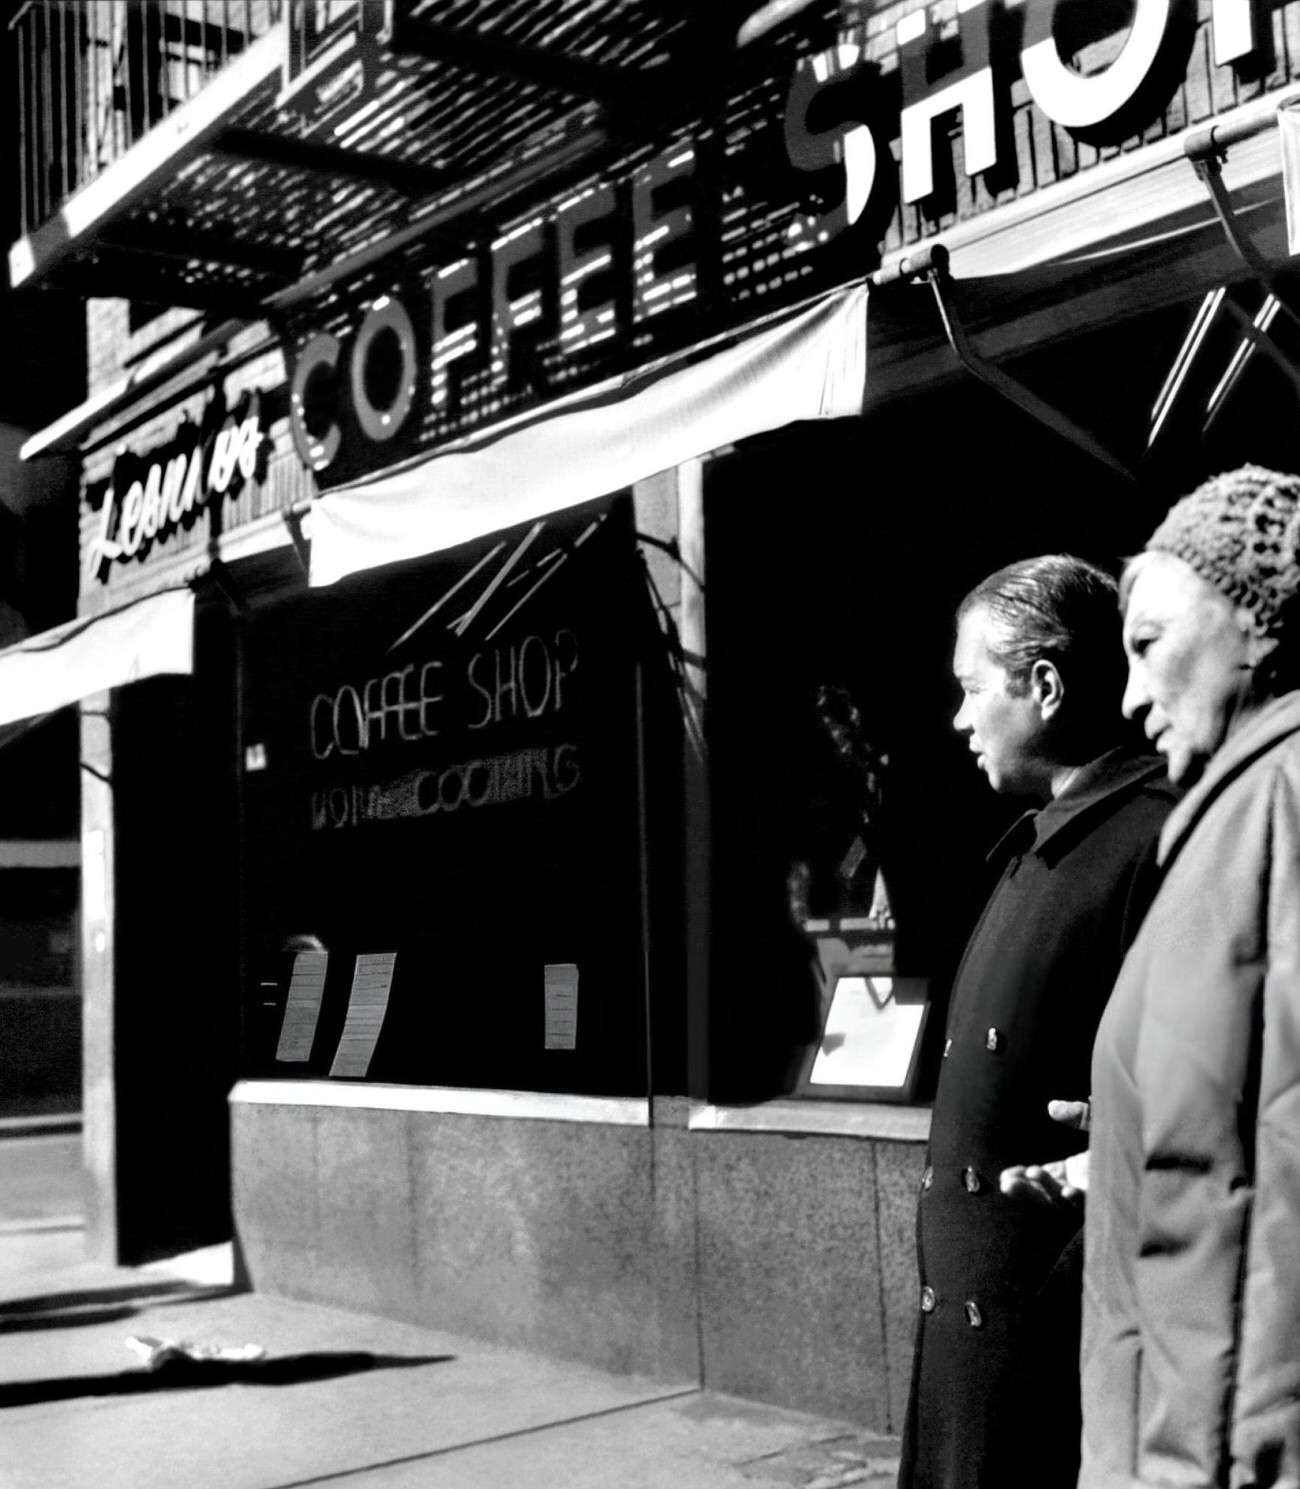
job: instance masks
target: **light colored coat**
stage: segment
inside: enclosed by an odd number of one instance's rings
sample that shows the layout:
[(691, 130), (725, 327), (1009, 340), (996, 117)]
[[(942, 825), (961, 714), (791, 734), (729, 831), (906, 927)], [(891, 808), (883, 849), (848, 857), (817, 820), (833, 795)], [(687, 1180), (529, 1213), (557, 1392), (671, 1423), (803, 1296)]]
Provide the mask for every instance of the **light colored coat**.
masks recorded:
[(1081, 1489), (1179, 1486), (1183, 1489), (1291, 1489), (1300, 1484), (1300, 692), (1276, 699), (1234, 731), (1165, 825), (1159, 850), (1166, 876), (1126, 961), (1099, 1031), (1093, 1066), (1092, 1178), (1087, 1210), (1083, 1360), (1084, 1450)]

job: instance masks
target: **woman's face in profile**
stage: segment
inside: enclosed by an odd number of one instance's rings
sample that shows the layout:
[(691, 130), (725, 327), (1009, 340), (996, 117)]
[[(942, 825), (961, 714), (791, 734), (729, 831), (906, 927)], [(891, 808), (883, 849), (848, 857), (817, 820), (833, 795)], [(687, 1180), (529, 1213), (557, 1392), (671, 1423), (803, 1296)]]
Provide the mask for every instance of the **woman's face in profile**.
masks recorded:
[(1125, 607), (1123, 639), (1130, 670), (1122, 707), (1126, 718), (1141, 719), (1147, 736), (1166, 759), (1169, 778), (1174, 784), (1190, 785), (1223, 742), (1251, 678), (1247, 631), (1234, 605), (1177, 556), (1151, 551), (1135, 561)]

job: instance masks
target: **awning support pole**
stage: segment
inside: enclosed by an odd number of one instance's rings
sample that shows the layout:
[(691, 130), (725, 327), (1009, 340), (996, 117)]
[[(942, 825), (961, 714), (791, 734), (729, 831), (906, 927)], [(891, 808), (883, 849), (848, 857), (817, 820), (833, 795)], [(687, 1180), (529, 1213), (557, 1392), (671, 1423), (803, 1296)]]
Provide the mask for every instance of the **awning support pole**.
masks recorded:
[(1210, 126), (1188, 135), (1183, 150), (1208, 192), (1229, 244), (1267, 292), (1265, 304), (1253, 320), (1228, 297), (1225, 303), (1241, 326), (1243, 337), (1222, 380), (1211, 395), (1202, 431), (1207, 430), (1244, 372), (1256, 349), (1270, 358), (1300, 392), (1300, 374), (1292, 361), (1278, 348), (1267, 333), (1279, 310), (1295, 325), (1300, 327), (1300, 318), (1279, 291), (1275, 272), (1252, 239), (1243, 231), (1223, 178), (1222, 165), (1230, 142)]
[(214, 557), (210, 561), (203, 576), (211, 582), (227, 605), (233, 616), (242, 617), (248, 615), (248, 606), (237, 590), (223, 560)]
[(1047, 428), (1067, 440), (1129, 482), (1136, 482), (1136, 475), (1091, 434), (1029, 389), (978, 354), (967, 336), (953, 300), (948, 251), (942, 244), (936, 242), (897, 264), (893, 271), (879, 278), (873, 276), (873, 283), (884, 283), (896, 278), (925, 280), (931, 286), (946, 336), (953, 351), (967, 371)]
[(282, 516), (291, 541), (295, 557), (304, 576), (310, 577), (310, 551), (303, 529), (303, 519), (310, 507), (310, 502), (298, 504), (283, 511)]
[(1226, 286), (1221, 286), (1207, 293), (1181, 346), (1153, 408), (1147, 444), (1148, 453), (1154, 446), (1177, 400), (1226, 295)]
[(1226, 146), (1216, 139), (1213, 130), (1196, 131), (1189, 136), (1183, 148), (1198, 176), (1205, 185), (1230, 245), (1267, 291), (1276, 298), (1281, 309), (1293, 323), (1300, 327), (1300, 319), (1276, 288), (1274, 269), (1265, 259), (1254, 242), (1243, 231), (1222, 176), (1222, 162), (1226, 154)]
[(1239, 325), (1243, 336), (1226, 373), (1212, 394), (1207, 409), (1204, 429), (1208, 427), (1248, 365), (1254, 352), (1258, 350), (1271, 360), (1288, 379), (1296, 391), (1300, 394), (1300, 370), (1267, 334), (1278, 309), (1285, 309), (1271, 292), (1254, 319), (1230, 299), (1225, 302)]

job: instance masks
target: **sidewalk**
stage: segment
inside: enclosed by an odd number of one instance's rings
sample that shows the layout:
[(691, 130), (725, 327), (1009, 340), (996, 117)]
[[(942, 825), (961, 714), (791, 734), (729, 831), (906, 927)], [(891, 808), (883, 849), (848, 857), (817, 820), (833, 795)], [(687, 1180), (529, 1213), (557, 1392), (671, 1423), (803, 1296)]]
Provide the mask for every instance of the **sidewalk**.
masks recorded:
[[(0, 1489), (299, 1489), (310, 1484), (353, 1489), (825, 1489), (893, 1489), (898, 1443), (827, 1420), (723, 1397), (688, 1385), (613, 1376), (396, 1322), (231, 1290), (229, 1247), (141, 1269), (110, 1269), (85, 1262), (79, 1221), (75, 1216), (9, 1221), (0, 1231)], [(123, 1343), (132, 1334), (265, 1346), (261, 1364), (149, 1375)]]

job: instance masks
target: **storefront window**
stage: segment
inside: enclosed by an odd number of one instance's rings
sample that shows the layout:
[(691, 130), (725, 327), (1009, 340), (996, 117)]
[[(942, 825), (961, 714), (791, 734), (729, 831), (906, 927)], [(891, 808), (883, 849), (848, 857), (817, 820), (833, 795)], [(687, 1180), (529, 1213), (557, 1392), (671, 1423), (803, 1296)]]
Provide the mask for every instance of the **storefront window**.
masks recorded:
[(627, 499), (616, 499), (517, 528), (417, 564), (397, 566), (288, 601), (259, 617), (248, 652), (245, 746), (250, 938), (246, 1073), (619, 1094), (645, 1093), (646, 1075), (635, 681), (637, 604), (642, 600)]
[(752, 442), (710, 466), (706, 491), (711, 782), (714, 813), (714, 890), (710, 1045), (712, 1094), (716, 1100), (759, 1101), (780, 1096), (926, 1100), (938, 1073), (949, 983), (972, 923), (991, 885), (985, 855), (1027, 803), (993, 795), (951, 723), (959, 701), (951, 671), (955, 611), (965, 593), (998, 566), (1038, 553), (1069, 551), (1111, 566), (1137, 542), (1139, 511), (1116, 479), (969, 379), (863, 420), (790, 430)]

